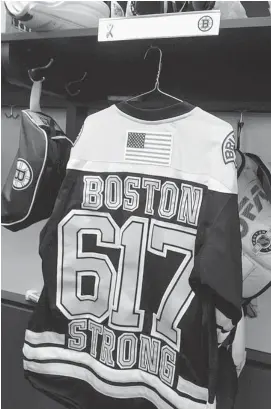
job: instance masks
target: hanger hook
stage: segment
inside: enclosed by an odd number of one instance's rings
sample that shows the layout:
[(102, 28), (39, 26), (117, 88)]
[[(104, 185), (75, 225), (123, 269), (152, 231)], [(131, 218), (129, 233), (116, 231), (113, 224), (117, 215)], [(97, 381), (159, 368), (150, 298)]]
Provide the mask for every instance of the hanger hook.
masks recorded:
[(241, 131), (244, 125), (244, 120), (243, 116), (244, 112), (242, 111), (240, 111), (240, 118), (238, 122), (238, 128), (240, 128), (240, 132)]
[(162, 65), (162, 50), (157, 46), (155, 46), (151, 45), (147, 50), (144, 56), (144, 58), (145, 60), (148, 53), (151, 49), (156, 49), (158, 50), (160, 55), (159, 56), (159, 62), (157, 74), (155, 84), (155, 89), (158, 89), (159, 87), (159, 82), (160, 76)]
[(54, 60), (55, 59), (51, 58), (48, 64), (44, 66), (37, 67), (32, 69), (29, 69), (28, 72), (29, 78), (30, 78), (32, 82), (40, 81), (44, 81), (45, 79), (45, 77), (40, 75), (43, 70), (46, 70), (53, 64)]
[(243, 111), (241, 111), (240, 114), (240, 118), (237, 125), (237, 145), (236, 143), (237, 150), (240, 150), (241, 137), (242, 129), (244, 125), (243, 115)]
[(71, 96), (75, 96), (79, 94), (81, 90), (79, 88), (77, 91), (73, 92), (70, 91), (69, 87), (74, 84), (80, 83), (84, 81), (87, 75), (87, 72), (85, 72), (83, 76), (79, 79), (74, 81), (70, 81), (69, 83), (65, 84), (65, 89), (67, 93)]

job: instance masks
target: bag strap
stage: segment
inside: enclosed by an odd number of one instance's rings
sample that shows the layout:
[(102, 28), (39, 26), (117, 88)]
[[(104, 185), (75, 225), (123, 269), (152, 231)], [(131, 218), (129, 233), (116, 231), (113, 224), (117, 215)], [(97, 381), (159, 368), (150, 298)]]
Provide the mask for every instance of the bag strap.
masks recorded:
[(30, 110), (34, 112), (41, 112), (40, 102), (42, 87), (42, 80), (39, 81), (34, 81), (31, 89), (30, 104)]

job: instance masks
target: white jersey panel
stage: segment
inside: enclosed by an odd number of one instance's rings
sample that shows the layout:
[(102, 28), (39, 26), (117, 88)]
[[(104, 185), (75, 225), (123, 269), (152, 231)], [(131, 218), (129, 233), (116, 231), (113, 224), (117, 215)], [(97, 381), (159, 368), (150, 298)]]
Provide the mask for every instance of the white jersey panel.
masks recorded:
[(233, 130), (229, 124), (205, 112), (198, 108), (194, 108), (191, 112), (168, 120), (154, 121), (140, 121), (125, 114), (113, 106), (87, 118), (76, 144), (72, 151), (67, 168), (84, 171), (109, 171), (132, 171), (136, 173), (138, 168), (143, 175), (151, 173), (158, 176), (181, 177), (201, 183), (214, 190), (229, 193), (237, 193), (236, 177)]

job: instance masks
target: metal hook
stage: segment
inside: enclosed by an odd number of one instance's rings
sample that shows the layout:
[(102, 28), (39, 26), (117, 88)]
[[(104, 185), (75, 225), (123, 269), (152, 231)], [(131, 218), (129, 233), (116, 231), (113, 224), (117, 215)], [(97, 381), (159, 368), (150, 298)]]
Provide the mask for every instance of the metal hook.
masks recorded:
[(146, 52), (144, 56), (144, 58), (145, 60), (148, 53), (151, 49), (156, 49), (158, 50), (160, 55), (159, 58), (159, 62), (157, 74), (155, 84), (155, 89), (159, 89), (159, 82), (160, 76), (162, 65), (162, 50), (157, 46), (153, 46), (151, 45)]
[(28, 72), (29, 78), (30, 78), (32, 82), (40, 81), (44, 81), (45, 79), (45, 77), (43, 76), (41, 76), (41, 72), (48, 69), (53, 63), (55, 59), (51, 58), (48, 64), (44, 66), (37, 67), (32, 69), (29, 69)]
[(19, 116), (19, 114), (14, 115), (13, 110), (13, 108), (17, 105), (11, 105), (10, 108), (10, 112), (9, 116), (6, 112), (5, 115), (8, 119), (9, 118), (17, 119)]
[(236, 143), (237, 150), (240, 150), (240, 145), (241, 135), (244, 124), (243, 116), (243, 112), (240, 112), (240, 118), (237, 125), (237, 145)]
[(83, 76), (78, 80), (72, 81), (66, 84), (65, 87), (66, 92), (71, 96), (75, 96), (79, 94), (81, 90), (79, 88), (77, 91), (73, 92), (70, 91), (69, 88), (71, 85), (80, 83), (84, 81), (87, 75), (87, 72), (85, 72)]

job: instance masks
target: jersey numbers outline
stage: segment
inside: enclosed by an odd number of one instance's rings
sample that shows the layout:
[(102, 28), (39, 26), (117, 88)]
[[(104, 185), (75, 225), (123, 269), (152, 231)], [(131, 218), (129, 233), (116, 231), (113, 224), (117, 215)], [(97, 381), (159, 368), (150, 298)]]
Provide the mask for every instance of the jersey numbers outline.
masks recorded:
[[(173, 276), (163, 296), (158, 309), (153, 315), (151, 335), (164, 341), (177, 351), (180, 347), (181, 337), (181, 331), (178, 327), (179, 322), (187, 310), (194, 296), (188, 281), (193, 265), (194, 246), (196, 233), (194, 229), (174, 224), (136, 216), (131, 216), (120, 229), (109, 213), (86, 210), (71, 210), (58, 225), (57, 297), (56, 304), (65, 317), (72, 320), (77, 319), (88, 318), (100, 324), (108, 317), (108, 326), (113, 329), (131, 332), (142, 332), (145, 313), (140, 307), (146, 251), (166, 259), (168, 251), (180, 253), (183, 258), (177, 270)], [(83, 235), (96, 235), (96, 246), (120, 250), (118, 270), (114, 267), (108, 255), (94, 252), (83, 251)], [(95, 296), (82, 295), (82, 277), (88, 275), (94, 277)]]

